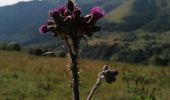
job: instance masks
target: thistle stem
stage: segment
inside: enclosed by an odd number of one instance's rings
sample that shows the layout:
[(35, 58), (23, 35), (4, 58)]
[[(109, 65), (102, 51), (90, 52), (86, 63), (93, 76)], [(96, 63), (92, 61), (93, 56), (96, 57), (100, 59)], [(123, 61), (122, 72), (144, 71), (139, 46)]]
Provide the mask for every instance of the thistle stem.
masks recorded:
[(100, 77), (99, 77), (96, 82), (94, 86), (92, 88), (89, 95), (88, 96), (86, 100), (91, 100), (92, 97), (94, 93), (101, 84), (102, 80)]
[(78, 64), (77, 61), (79, 49), (79, 41), (76, 40), (78, 39), (75, 39), (71, 38), (71, 42), (73, 43), (69, 43), (69, 41), (67, 37), (65, 37), (65, 40), (68, 47), (69, 53), (70, 59), (69, 57), (70, 61), (70, 67), (72, 80), (71, 78), (71, 84), (73, 92), (73, 100), (80, 100), (79, 93), (79, 79), (78, 70), (79, 72), (78, 68)]
[(72, 78), (71, 85), (73, 90), (73, 94), (74, 98), (73, 96), (74, 99), (72, 100), (80, 100), (79, 93), (79, 77), (78, 72), (77, 59), (77, 55), (76, 55), (72, 53), (70, 55), (71, 65), (70, 66)]

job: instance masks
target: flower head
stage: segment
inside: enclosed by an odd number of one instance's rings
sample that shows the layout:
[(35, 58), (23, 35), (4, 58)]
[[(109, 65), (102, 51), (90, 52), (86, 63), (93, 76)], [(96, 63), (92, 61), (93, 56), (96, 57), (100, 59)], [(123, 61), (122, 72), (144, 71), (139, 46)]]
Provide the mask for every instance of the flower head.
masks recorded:
[(44, 33), (50, 32), (49, 31), (47, 25), (41, 25), (39, 29), (39, 32)]
[(65, 5), (61, 6), (59, 6), (56, 10), (62, 14), (60, 15), (64, 15), (64, 13), (66, 10), (67, 9)]
[[(58, 35), (62, 37), (64, 36), (60, 35), (63, 33), (67, 33), (65, 35), (72, 32), (73, 30), (75, 31), (76, 35), (76, 36), (80, 36), (79, 39), (83, 34), (83, 36), (86, 35), (90, 37), (96, 32), (101, 31), (101, 27), (95, 25), (98, 20), (99, 19), (105, 15), (105, 11), (100, 7), (99, 6), (93, 7), (90, 13), (84, 16), (81, 16), (82, 11), (80, 7), (76, 6), (73, 1), (74, 0), (67, 0), (67, 1), (66, 5), (63, 5), (58, 7), (53, 10), (50, 10), (49, 12), (49, 16), (53, 18), (53, 19), (49, 21), (44, 25), (42, 25), (39, 29), (40, 32), (43, 33), (49, 32), (56, 33), (53, 35), (57, 36)], [(76, 34), (80, 34), (81, 35), (78, 35)], [(55, 34), (58, 33), (60, 33), (59, 34)], [(74, 35), (75, 35), (75, 34), (71, 34)]]
[(104, 11), (101, 7), (97, 6), (93, 8), (92, 9), (90, 13), (94, 16), (92, 17), (96, 20), (97, 20), (104, 16), (105, 14), (105, 9)]

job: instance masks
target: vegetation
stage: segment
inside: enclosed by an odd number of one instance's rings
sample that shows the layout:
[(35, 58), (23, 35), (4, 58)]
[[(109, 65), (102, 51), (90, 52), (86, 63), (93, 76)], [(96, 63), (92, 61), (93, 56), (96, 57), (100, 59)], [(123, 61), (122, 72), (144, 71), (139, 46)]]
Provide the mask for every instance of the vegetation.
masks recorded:
[[(55, 100), (56, 98), (60, 100), (67, 100), (72, 98), (70, 93), (71, 91), (69, 83), (69, 72), (65, 70), (69, 69), (65, 65), (66, 61), (62, 58), (40, 57), (30, 55), (23, 53), (4, 51), (0, 51), (0, 55), (2, 59), (0, 61), (0, 99), (3, 100), (20, 100), (18, 99), (25, 100)], [(117, 81), (113, 84), (109, 85), (104, 83), (97, 91), (94, 96), (93, 100), (114, 100), (112, 99), (120, 100), (124, 99), (129, 100), (145, 100), (143, 99), (152, 100), (156, 99), (163, 100), (169, 100), (170, 98), (169, 93), (170, 95), (170, 86), (169, 82), (170, 76), (170, 68), (166, 68), (150, 66), (146, 66), (133, 64), (129, 64), (113, 62), (107, 62), (103, 61), (91, 60), (79, 59), (81, 65), (80, 70), (82, 76), (80, 84), (81, 84), (80, 90), (82, 99), (85, 99), (89, 92), (89, 90), (94, 83), (98, 73), (101, 69), (104, 64), (106, 63), (114, 68), (119, 69), (119, 76), (117, 77)], [(87, 73), (84, 72), (89, 72)]]
[(5, 44), (0, 44), (0, 50), (4, 50), (17, 51), (21, 51), (22, 48), (21, 47), (18, 43), (11, 43), (7, 44), (3, 43)]

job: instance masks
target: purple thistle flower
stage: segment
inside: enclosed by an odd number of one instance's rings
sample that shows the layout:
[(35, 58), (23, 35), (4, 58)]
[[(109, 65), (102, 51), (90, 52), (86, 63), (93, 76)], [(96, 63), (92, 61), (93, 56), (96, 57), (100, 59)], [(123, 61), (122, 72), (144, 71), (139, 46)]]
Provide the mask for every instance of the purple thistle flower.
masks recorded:
[(52, 16), (55, 17), (59, 17), (60, 16), (60, 12), (58, 11), (53, 11)]
[(41, 25), (39, 29), (39, 32), (44, 33), (50, 32), (49, 31), (47, 25)]
[(47, 25), (49, 26), (50, 25), (54, 25), (55, 24), (53, 20), (48, 20)]
[(101, 7), (97, 6), (95, 7), (93, 7), (90, 13), (93, 15), (94, 20), (98, 20), (99, 19), (105, 15), (105, 9), (104, 11)]
[(64, 15), (64, 13), (66, 10), (67, 9), (65, 5), (61, 6), (59, 6), (56, 10), (61, 13), (61, 15), (65, 16)]

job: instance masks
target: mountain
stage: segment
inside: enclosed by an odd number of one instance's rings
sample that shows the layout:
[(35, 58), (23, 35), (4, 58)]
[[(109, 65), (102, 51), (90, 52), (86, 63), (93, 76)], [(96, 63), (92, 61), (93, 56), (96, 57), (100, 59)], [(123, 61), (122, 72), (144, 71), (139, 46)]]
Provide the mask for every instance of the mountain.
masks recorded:
[[(9, 42), (13, 41), (21, 43), (23, 45), (32, 45), (32, 44), (41, 42), (41, 44), (43, 39), (44, 43), (47, 41), (52, 41), (52, 39), (48, 36), (44, 36), (37, 33), (39, 33), (38, 30), (39, 26), (45, 22), (48, 18), (48, 11), (55, 8), (57, 6), (62, 5), (67, 1), (65, 0), (45, 0), (41, 1), (35, 0), (34, 1), (26, 2), (20, 2), (14, 5), (2, 7), (0, 7), (0, 41), (3, 42)], [(76, 0), (77, 4), (81, 4), (80, 5), (84, 11), (84, 12), (88, 13), (91, 8), (96, 5), (100, 5), (109, 10), (106, 11), (110, 11), (110, 9), (114, 9), (115, 8), (123, 2), (123, 0), (118, 1), (116, 0), (108, 0), (107, 4), (106, 2), (105, 4), (104, 1), (93, 2), (92, 4), (91, 0), (87, 0), (86, 2), (83, 0)], [(108, 2), (113, 2), (111, 3)]]
[[(169, 30), (170, 30), (170, 12), (169, 14), (170, 8), (170, 0), (109, 0), (105, 1), (103, 0), (97, 0), (95, 1), (91, 0), (75, 0), (76, 4), (77, 4), (82, 7), (84, 13), (88, 13), (90, 9), (94, 6), (99, 5), (103, 7), (106, 11), (107, 12), (105, 17), (101, 20), (100, 24), (103, 25), (104, 29), (111, 32), (116, 31), (122, 31), (126, 32), (138, 30), (143, 30), (153, 32), (165, 32)], [(42, 42), (42, 39), (46, 44), (46, 41), (51, 41), (51, 39), (48, 35), (46, 36), (40, 35), (38, 31), (39, 26), (45, 22), (48, 18), (48, 16), (47, 12), (57, 6), (62, 5), (67, 1), (65, 0), (45, 0), (41, 1), (37, 0), (33, 0), (35, 1), (25, 2), (20, 2), (14, 5), (7, 6), (3, 7), (0, 7), (0, 42), (9, 42), (13, 41), (18, 42), (24, 45), (33, 45), (31, 44)]]
[[(90, 9), (94, 6), (98, 5), (103, 7), (107, 12), (104, 18), (100, 20), (99, 25), (102, 25), (103, 31), (98, 33), (94, 35), (92, 39), (88, 38), (89, 48), (81, 48), (81, 57), (87, 58), (98, 59), (113, 60), (125, 62), (136, 63), (144, 63), (142, 64), (151, 63), (157, 63), (160, 65), (170, 65), (170, 18), (170, 0), (106, 0), (75, 0), (76, 4), (82, 8), (84, 14), (88, 13)], [(14, 5), (4, 7), (0, 7), (0, 42), (16, 42), (26, 47), (34, 47), (38, 46), (47, 47), (55, 47), (60, 44), (61, 41), (56, 40), (49, 35), (45, 35), (39, 34), (38, 30), (39, 26), (48, 20), (48, 11), (53, 9), (57, 6), (62, 5), (67, 1), (65, 0), (44, 0), (42, 1), (36, 0), (28, 2), (21, 2)]]
[(105, 25), (110, 28), (108, 29), (111, 31), (119, 30), (120, 31), (133, 31), (138, 29), (142, 29), (147, 31), (158, 32), (165, 32), (169, 30), (170, 30), (169, 24), (170, 26), (170, 19), (169, 21), (170, 15), (169, 13), (170, 9), (170, 0), (126, 0), (128, 1), (117, 8), (117, 9), (112, 11), (108, 13), (104, 19), (105, 21), (106, 19), (106, 23)]

